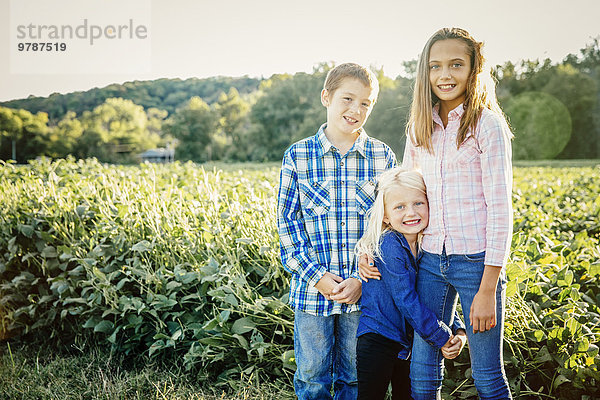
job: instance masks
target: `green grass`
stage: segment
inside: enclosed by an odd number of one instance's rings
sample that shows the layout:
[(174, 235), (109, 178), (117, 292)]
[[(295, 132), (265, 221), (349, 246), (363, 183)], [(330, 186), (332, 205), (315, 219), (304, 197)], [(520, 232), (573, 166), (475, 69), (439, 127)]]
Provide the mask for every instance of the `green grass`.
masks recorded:
[(0, 344), (0, 399), (125, 399), (146, 400), (150, 399), (165, 400), (185, 399), (196, 400), (217, 400), (250, 399), (257, 400), (290, 399), (294, 397), (289, 387), (277, 386), (267, 382), (258, 382), (253, 375), (244, 377), (239, 381), (231, 381), (227, 387), (213, 387), (212, 382), (206, 380), (201, 373), (188, 373), (173, 362), (156, 363), (142, 357), (132, 362), (123, 356), (111, 354), (110, 351), (97, 347), (86, 349), (71, 348), (61, 350), (57, 347), (30, 343), (6, 342)]

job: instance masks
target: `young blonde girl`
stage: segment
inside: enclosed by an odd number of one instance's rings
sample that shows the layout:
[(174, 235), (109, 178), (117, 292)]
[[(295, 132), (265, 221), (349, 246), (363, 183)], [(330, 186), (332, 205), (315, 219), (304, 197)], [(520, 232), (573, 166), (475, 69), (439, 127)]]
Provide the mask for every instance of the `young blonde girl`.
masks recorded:
[[(436, 32), (427, 42), (420, 56), (403, 162), (403, 167), (420, 169), (423, 174), (431, 211), (429, 226), (424, 232), (422, 244), (424, 254), (420, 261), (417, 290), (426, 306), (435, 311), (437, 317), (447, 323), (451, 322), (458, 294), (466, 321), (473, 380), (481, 399), (510, 399), (511, 395), (504, 372), (502, 354), (506, 279), (504, 268), (509, 251), (512, 232), (512, 207), (511, 132), (497, 101), (489, 72), (483, 68), (482, 44), (463, 29), (445, 28)], [(443, 360), (439, 351), (417, 335), (414, 340), (411, 367), (411, 382), (414, 400), (440, 399), (443, 372)], [(361, 273), (365, 277), (375, 277), (376, 273), (363, 263)]]
[[(383, 172), (378, 179), (375, 202), (369, 212), (368, 224), (364, 235), (357, 243), (355, 250), (358, 254), (366, 254), (375, 259), (375, 263), (382, 275), (383, 280), (372, 280), (364, 283), (361, 302), (362, 313), (360, 317), (358, 330), (357, 355), (358, 399), (383, 400), (391, 381), (393, 399), (410, 399), (409, 357), (412, 345), (413, 329), (434, 348), (443, 350), (445, 356), (453, 359), (460, 351), (465, 341), (454, 338), (449, 327), (438, 319), (433, 311), (422, 304), (415, 290), (417, 272), (418, 244), (421, 233), (428, 223), (429, 214), (425, 186), (421, 173), (395, 168)], [(457, 328), (464, 337), (464, 326), (457, 317)]]

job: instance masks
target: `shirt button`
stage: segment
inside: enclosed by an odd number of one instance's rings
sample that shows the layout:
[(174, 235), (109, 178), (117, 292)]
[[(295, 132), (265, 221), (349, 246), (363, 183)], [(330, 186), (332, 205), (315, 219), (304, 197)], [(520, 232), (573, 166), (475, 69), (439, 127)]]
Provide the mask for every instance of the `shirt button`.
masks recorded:
[(341, 226), (345, 226), (345, 222), (341, 222)]
[(344, 206), (344, 202), (342, 202), (344, 201), (340, 202), (340, 206), (344, 207), (342, 206)]
[(345, 246), (345, 243), (342, 243), (341, 247), (344, 248), (345, 248), (346, 244)]
[(344, 166), (344, 162), (342, 160), (340, 164), (342, 166)]

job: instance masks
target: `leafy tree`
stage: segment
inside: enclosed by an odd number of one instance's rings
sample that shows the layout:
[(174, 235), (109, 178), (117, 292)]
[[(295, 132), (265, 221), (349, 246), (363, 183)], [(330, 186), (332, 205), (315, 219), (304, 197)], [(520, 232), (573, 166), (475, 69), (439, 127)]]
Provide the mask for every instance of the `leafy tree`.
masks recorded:
[[(600, 69), (600, 36), (593, 39), (592, 43), (581, 49), (579, 55), (570, 54), (565, 59), (563, 64), (571, 66), (586, 75), (591, 81), (586, 82), (592, 84), (595, 89), (595, 100), (591, 100), (592, 104), (588, 114), (591, 115), (591, 123), (588, 123), (588, 130), (590, 125), (593, 129), (587, 134), (595, 138), (595, 147), (588, 142), (586, 148), (587, 152), (595, 151), (594, 155), (588, 155), (596, 158), (600, 158)], [(589, 85), (586, 89), (588, 90), (587, 96), (590, 96), (589, 89)], [(585, 145), (586, 140), (582, 138), (581, 142)], [(568, 151), (573, 152), (569, 147)]]
[(146, 111), (147, 117), (147, 123), (146, 128), (149, 134), (155, 136), (162, 138), (159, 143), (160, 146), (167, 146), (175, 140), (169, 136), (165, 136), (163, 133), (163, 125), (168, 115), (168, 112), (164, 110), (156, 108), (151, 108)]
[(593, 39), (591, 43), (581, 50), (579, 55), (575, 54), (569, 54), (565, 59), (563, 63), (573, 66), (583, 72), (593, 75), (595, 71), (600, 65), (600, 36)]
[(165, 132), (171, 135), (178, 140), (175, 155), (177, 159), (190, 160), (197, 162), (203, 162), (213, 160), (213, 152), (215, 145), (214, 138), (217, 131), (218, 121), (218, 116), (200, 97), (192, 97), (185, 106), (177, 111), (165, 124)]
[(568, 109), (559, 101), (551, 95), (541, 92), (526, 92), (511, 99), (505, 108), (505, 112), (509, 117), (515, 136), (513, 147), (513, 154), (515, 159), (552, 159), (562, 151), (571, 137), (571, 122)]
[(146, 109), (155, 108), (163, 109), (170, 113), (182, 106), (193, 96), (199, 96), (209, 104), (216, 103), (221, 92), (226, 92), (233, 86), (242, 96), (256, 91), (260, 83), (260, 79), (245, 77), (234, 78), (228, 77), (213, 77), (204, 79), (192, 78), (184, 80), (178, 79), (161, 79), (149, 81), (135, 81), (109, 85), (103, 88), (96, 88), (83, 92), (77, 92), (66, 94), (54, 93), (48, 97), (32, 97), (4, 102), (0, 102), (0, 106), (4, 106), (15, 109), (24, 108), (34, 113), (41, 111), (48, 113), (50, 120), (56, 122), (62, 118), (67, 111), (72, 111), (81, 116), (83, 112), (91, 110), (100, 105), (110, 98), (121, 98), (130, 100)]
[(70, 154), (76, 156), (80, 157), (85, 153), (81, 146), (79, 140), (83, 134), (84, 128), (81, 122), (76, 118), (76, 114), (70, 110), (50, 133), (50, 142), (47, 156), (48, 155), (57, 158), (63, 158)]
[(383, 89), (380, 93), (377, 101), (365, 127), (368, 134), (383, 141), (393, 149), (400, 161), (403, 153), (405, 141), (405, 130), (412, 94), (411, 81), (400, 76), (393, 82), (393, 86)]
[(380, 92), (383, 91), (394, 88), (396, 85), (394, 80), (385, 75), (383, 68), (383, 67), (379, 68), (372, 66), (369, 68), (372, 70), (376, 77), (378, 81)]
[(320, 94), (326, 74), (325, 67), (311, 74), (298, 73), (293, 76), (287, 75), (275, 75), (261, 85), (262, 95), (253, 107), (249, 117), (253, 125), (249, 133), (252, 137), (252, 145), (250, 149), (251, 159), (260, 161), (281, 159), (286, 148), (296, 141), (315, 134), (320, 125), (326, 121), (325, 109), (320, 102)]
[(1, 138), (0, 136), (2, 152), (1, 157), (5, 160), (10, 158), (16, 161), (16, 142), (21, 137), (22, 129), (22, 122), (12, 109), (4, 107), (0, 107), (0, 130)]
[(501, 104), (505, 106), (510, 102), (511, 98), (527, 92), (543, 92), (552, 95), (567, 107), (572, 125), (570, 141), (561, 153), (556, 157), (563, 158), (595, 158), (600, 156), (599, 150), (600, 146), (590, 146), (589, 141), (590, 134), (598, 138), (600, 128), (596, 122), (596, 111), (599, 107), (599, 91), (598, 79), (579, 71), (569, 63), (553, 66), (547, 61), (543, 63), (529, 61), (521, 64), (524, 68), (521, 73), (508, 76), (500, 82), (498, 94)]
[(599, 88), (598, 81), (568, 65), (559, 65), (553, 70), (554, 74), (547, 80), (542, 90), (556, 97), (568, 108), (572, 123), (572, 133), (571, 138), (564, 150), (559, 154), (558, 158), (595, 158), (600, 157), (600, 153), (597, 152), (598, 147), (590, 144), (590, 137), (600, 138), (600, 128), (594, 123), (595, 112), (598, 108), (598, 98)]
[(247, 149), (249, 144), (248, 135), (245, 135), (248, 129), (249, 121), (250, 104), (241, 97), (236, 88), (231, 88), (227, 94), (223, 93), (221, 94), (217, 103), (215, 109), (219, 117), (217, 138), (223, 143), (223, 148), (227, 150), (222, 156), (227, 159), (239, 160), (243, 160), (247, 159)]
[(416, 78), (418, 65), (418, 60), (414, 59), (413, 60), (407, 61), (402, 62), (402, 67), (404, 72), (403, 75), (405, 78), (413, 80)]
[(33, 114), (26, 110), (11, 110), (0, 106), (0, 110), (1, 154), (2, 159), (15, 159), (17, 162), (22, 163), (41, 154), (46, 150), (48, 143), (48, 114), (41, 112)]
[(156, 133), (150, 132), (147, 128), (148, 119), (143, 107), (135, 104), (131, 101), (119, 98), (110, 98), (90, 112), (85, 112), (81, 119), (84, 129), (81, 138), (83, 142), (81, 147), (86, 151), (85, 156), (97, 156), (101, 161), (114, 162), (132, 162), (137, 160), (137, 155), (144, 150), (155, 147), (161, 139)]

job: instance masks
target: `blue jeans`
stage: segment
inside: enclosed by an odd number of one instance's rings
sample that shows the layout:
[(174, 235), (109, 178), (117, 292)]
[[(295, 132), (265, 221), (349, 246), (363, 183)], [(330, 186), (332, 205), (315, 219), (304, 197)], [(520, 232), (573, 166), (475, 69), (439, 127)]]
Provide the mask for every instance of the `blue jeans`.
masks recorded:
[[(484, 252), (470, 255), (446, 255), (445, 249), (441, 255), (425, 252), (420, 260), (417, 281), (417, 291), (422, 302), (434, 312), (439, 319), (450, 325), (457, 302), (457, 293), (460, 298), (466, 326), (473, 378), (479, 395), (481, 399), (512, 399), (504, 371), (502, 355), (506, 282), (505, 272), (501, 273), (496, 292), (496, 317), (497, 325), (489, 331), (474, 334), (473, 329), (469, 322), (470, 307), (479, 287), (484, 270)], [(442, 353), (415, 334), (413, 346), (410, 377), (411, 375), (412, 395), (415, 400), (431, 400), (440, 399), (444, 365)]]
[(297, 368), (294, 377), (294, 388), (299, 400), (323, 400), (332, 399), (331, 390), (333, 385), (336, 400), (357, 400), (358, 388), (356, 368), (356, 336), (358, 327), (360, 312), (345, 313), (328, 316), (315, 316), (295, 309), (294, 332), (294, 349)]

